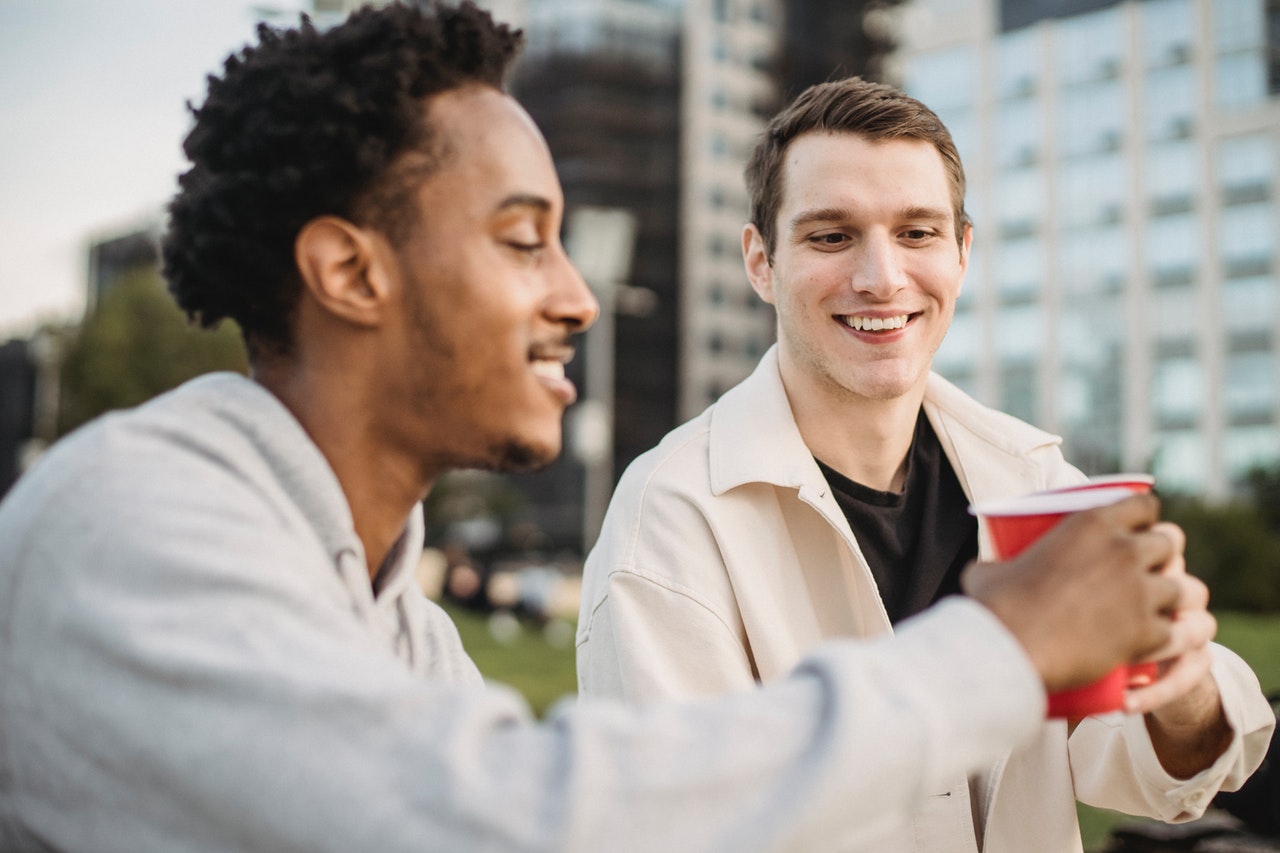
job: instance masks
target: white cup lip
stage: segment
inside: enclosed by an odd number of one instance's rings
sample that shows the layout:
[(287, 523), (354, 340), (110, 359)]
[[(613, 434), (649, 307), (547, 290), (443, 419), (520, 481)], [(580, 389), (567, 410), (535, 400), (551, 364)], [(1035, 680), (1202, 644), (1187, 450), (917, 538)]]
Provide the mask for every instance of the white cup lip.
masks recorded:
[(1155, 477), (1149, 474), (1137, 473), (1117, 473), (1119, 474), (1102, 475), (1091, 477), (1085, 482), (1070, 486), (1059, 487), (1046, 490), (1041, 493), (1054, 493), (1072, 491), (1078, 491), (1089, 488), (1098, 488), (1116, 486), (1127, 484), (1140, 483), (1153, 488), (1155, 483)]
[(1061, 514), (1082, 511), (1115, 503), (1135, 494), (1132, 489), (1115, 486), (1102, 487), (1069, 491), (1044, 491), (1018, 497), (997, 500), (971, 505), (968, 512), (976, 516), (1017, 516)]

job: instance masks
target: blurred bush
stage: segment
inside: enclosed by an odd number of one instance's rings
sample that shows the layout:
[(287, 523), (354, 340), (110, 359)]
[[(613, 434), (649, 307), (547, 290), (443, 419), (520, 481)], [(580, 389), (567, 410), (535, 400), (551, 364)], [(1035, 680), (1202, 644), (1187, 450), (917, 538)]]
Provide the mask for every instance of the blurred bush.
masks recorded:
[(1198, 499), (1176, 495), (1164, 497), (1164, 516), (1182, 527), (1187, 535), (1186, 559), (1189, 571), (1203, 580), (1210, 588), (1212, 609), (1252, 612), (1280, 612), (1280, 467), (1257, 468), (1248, 476), (1242, 496), (1226, 504), (1209, 504)]
[(116, 279), (78, 329), (67, 332), (60, 374), (60, 395), (57, 431), (60, 436), (106, 411), (135, 406), (198, 375), (219, 370), (247, 372), (247, 361), (238, 327), (226, 321), (213, 331), (192, 326), (167, 292), (157, 271), (141, 267)]

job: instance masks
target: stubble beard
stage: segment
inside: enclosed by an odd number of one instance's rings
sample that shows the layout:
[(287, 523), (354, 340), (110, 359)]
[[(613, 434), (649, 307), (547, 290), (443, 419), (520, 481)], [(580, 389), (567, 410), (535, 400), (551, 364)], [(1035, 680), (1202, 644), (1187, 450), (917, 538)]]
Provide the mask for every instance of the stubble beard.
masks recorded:
[(532, 473), (546, 468), (558, 457), (558, 451), (540, 448), (514, 438), (510, 438), (491, 447), (488, 455), (492, 461), (487, 470), (506, 473)]

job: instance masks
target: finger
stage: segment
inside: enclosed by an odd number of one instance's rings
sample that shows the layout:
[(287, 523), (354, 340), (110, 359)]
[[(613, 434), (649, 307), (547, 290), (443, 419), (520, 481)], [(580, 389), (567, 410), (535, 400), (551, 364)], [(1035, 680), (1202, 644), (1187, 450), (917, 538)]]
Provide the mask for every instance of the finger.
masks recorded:
[(1159, 533), (1168, 537), (1172, 542), (1176, 551), (1181, 554), (1185, 549), (1186, 539), (1185, 532), (1177, 525), (1168, 521), (1159, 521), (1151, 527), (1151, 531)]
[(1190, 575), (1183, 574), (1174, 576), (1181, 586), (1176, 618), (1181, 618), (1182, 614), (1186, 613), (1206, 610), (1209, 600), (1209, 588), (1199, 579)]
[[(1137, 530), (1150, 528), (1158, 522), (1160, 505), (1159, 500), (1150, 494), (1136, 494), (1115, 503), (1088, 512), (1097, 514), (1130, 530)], [(1077, 513), (1077, 515), (1084, 515), (1089, 513)]]
[(1149, 686), (1128, 690), (1125, 699), (1125, 710), (1129, 713), (1149, 713), (1186, 694), (1200, 683), (1210, 672), (1212, 656), (1207, 648), (1202, 647), (1191, 651), (1175, 659), (1159, 679)]
[(1211, 613), (1202, 610), (1183, 614), (1171, 623), (1168, 639), (1163, 646), (1141, 659), (1145, 662), (1175, 659), (1189, 652), (1205, 648), (1215, 638), (1217, 625), (1216, 619)]
[(1153, 527), (1146, 530), (1132, 534), (1142, 548), (1141, 556), (1146, 561), (1146, 565), (1154, 569), (1161, 569), (1182, 556), (1176, 547), (1177, 541), (1174, 536), (1167, 534), (1157, 527)]
[(1186, 540), (1185, 534), (1180, 527), (1170, 522), (1159, 522), (1152, 527), (1150, 532), (1168, 537), (1173, 546), (1173, 555), (1160, 569), (1163, 574), (1185, 574), (1185, 555), (1184, 555)]
[(1164, 614), (1167, 619), (1178, 612), (1178, 607), (1184, 592), (1184, 586), (1178, 578), (1170, 577), (1157, 573), (1146, 576), (1145, 582), (1148, 589), (1148, 614)]

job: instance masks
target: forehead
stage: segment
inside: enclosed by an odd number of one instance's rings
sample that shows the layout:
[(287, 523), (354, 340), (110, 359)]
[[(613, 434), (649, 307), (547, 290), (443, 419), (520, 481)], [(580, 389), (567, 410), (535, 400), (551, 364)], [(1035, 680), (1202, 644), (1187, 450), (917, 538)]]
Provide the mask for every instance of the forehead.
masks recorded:
[(426, 117), (436, 138), (436, 145), (442, 156), (439, 165), (424, 183), (423, 189), (453, 210), (476, 212), (491, 210), (505, 199), (514, 196), (540, 197), (556, 207), (561, 201), (561, 190), (549, 149), (534, 122), (513, 98), (489, 87), (473, 86), (444, 92), (428, 100)]
[(906, 202), (913, 205), (937, 204), (950, 209), (950, 182), (940, 153), (929, 141), (911, 138), (873, 140), (860, 134), (813, 132), (798, 136), (788, 147), (783, 158), (781, 209), (812, 205), (819, 198), (870, 203), (881, 199), (896, 205)]

